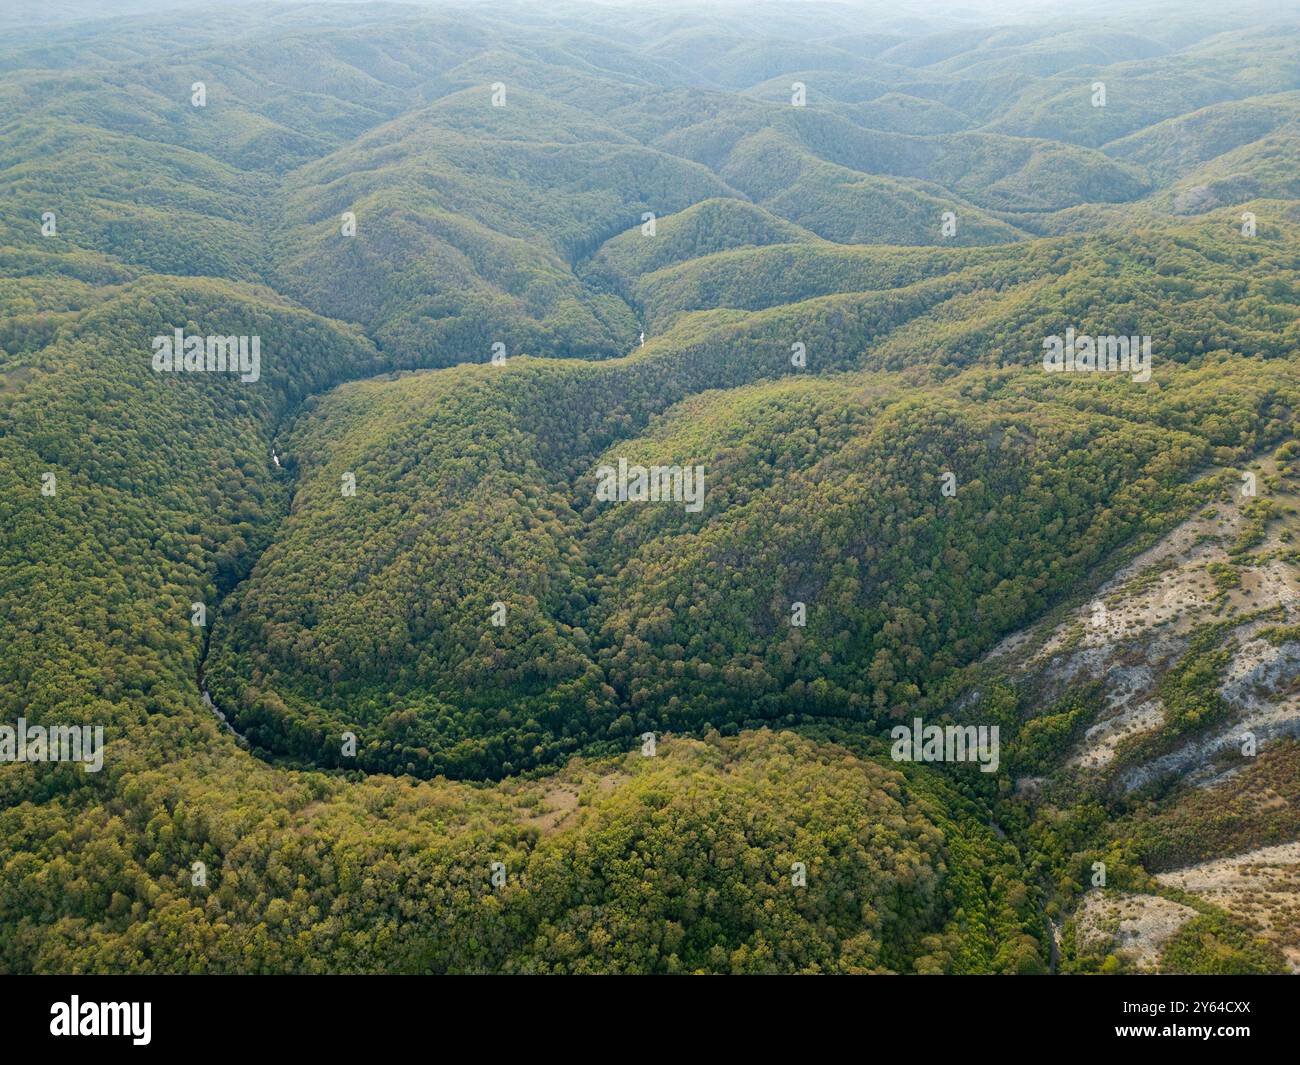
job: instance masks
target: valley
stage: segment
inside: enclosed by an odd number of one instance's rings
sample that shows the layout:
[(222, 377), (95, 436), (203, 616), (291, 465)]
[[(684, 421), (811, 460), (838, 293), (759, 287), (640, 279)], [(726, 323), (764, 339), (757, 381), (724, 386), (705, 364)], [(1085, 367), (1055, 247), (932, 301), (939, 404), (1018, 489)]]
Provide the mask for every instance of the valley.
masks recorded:
[[(1005, 14), (766, 4), (712, 10), (385, 3), (176, 7), (90, 19), (75, 0), (55, 11), (0, 14), (0, 721), (104, 728), (103, 768), (0, 763), (0, 971), (8, 973), (1295, 973), (1300, 817), (1300, 233), (1300, 13), (1192, 7), (1173, 21), (1122, 11)], [(979, 759), (892, 755), (892, 730), (917, 721), (982, 737)]]

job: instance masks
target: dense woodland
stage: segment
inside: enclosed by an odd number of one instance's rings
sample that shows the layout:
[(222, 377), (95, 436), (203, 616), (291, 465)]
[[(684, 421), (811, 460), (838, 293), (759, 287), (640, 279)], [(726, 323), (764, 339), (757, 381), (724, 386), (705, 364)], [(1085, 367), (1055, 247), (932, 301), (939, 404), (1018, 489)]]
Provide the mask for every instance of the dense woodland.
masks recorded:
[[(563, 16), (359, 5), (267, 6), (39, 26), (0, 22), (0, 720), (104, 725), (105, 768), (0, 763), (0, 972), (1114, 972), (1124, 961), (1077, 946), (1070, 915), (1102, 857), (1117, 888), (1147, 892), (1164, 869), (1298, 838), (1295, 743), (1267, 746), (1234, 803), (1171, 785), (1130, 795), (1061, 770), (1109, 693), (1083, 681), (1051, 699), (999, 675), (985, 658), (1006, 636), (1072, 603), (1224, 488), (1211, 476), (1269, 456), (1293, 480), (1300, 395), (1299, 26), (1242, 24), (1208, 6), (1175, 32), (1135, 18), (1008, 27), (896, 18), (765, 9), (709, 19), (581, 8)], [(1130, 767), (1221, 721), (1231, 627), (1204, 626), (1159, 679), (1165, 727), (1117, 756)], [(1281, 971), (1286, 962), (1247, 919), (1198, 900), (1198, 915), (1165, 948), (1165, 971)], [(967, 720), (970, 692), (1004, 737), (1000, 769), (893, 763), (884, 737), (899, 720)], [(1066, 329), (1153, 337), (1154, 375), (1043, 373), (1042, 341)], [(595, 471), (619, 462), (706, 467), (705, 506), (600, 504)], [(261, 377), (153, 372), (150, 341), (173, 332), (261, 337)], [(1283, 511), (1260, 504), (1242, 558)], [(1286, 616), (1267, 615), (1277, 646), (1295, 642)], [(1017, 786), (1023, 777), (1048, 780), (1042, 802)]]

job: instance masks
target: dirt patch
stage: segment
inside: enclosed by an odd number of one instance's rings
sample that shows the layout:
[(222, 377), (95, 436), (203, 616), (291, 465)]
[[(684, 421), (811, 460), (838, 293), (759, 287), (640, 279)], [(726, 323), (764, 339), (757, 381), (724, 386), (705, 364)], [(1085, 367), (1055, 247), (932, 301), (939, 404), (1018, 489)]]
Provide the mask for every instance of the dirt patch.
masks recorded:
[(604, 775), (598, 781), (598, 788), (603, 792), (611, 792), (624, 782), (630, 778), (627, 774), (620, 772), (615, 772)]
[(1300, 972), (1300, 841), (1262, 848), (1234, 857), (1209, 861), (1183, 869), (1159, 874), (1156, 879), (1164, 885), (1173, 886), (1197, 895), (1233, 913), (1257, 922), (1264, 936), (1278, 945), (1294, 972)]
[(556, 784), (548, 789), (543, 795), (541, 804), (542, 808), (541, 812), (524, 820), (526, 824), (537, 827), (544, 836), (557, 832), (577, 809), (579, 804), (579, 791), (576, 785), (566, 782)]

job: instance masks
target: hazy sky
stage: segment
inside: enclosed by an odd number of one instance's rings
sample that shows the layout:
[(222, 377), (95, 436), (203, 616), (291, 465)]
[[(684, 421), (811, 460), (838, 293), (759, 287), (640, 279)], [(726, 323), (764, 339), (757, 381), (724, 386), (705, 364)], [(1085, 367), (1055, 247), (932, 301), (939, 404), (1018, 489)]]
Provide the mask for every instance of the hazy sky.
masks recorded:
[[(1168, 16), (1220, 12), (1226, 10), (1222, 0), (1042, 0), (802, 0), (773, 0), (770, 6), (785, 8), (798, 5), (856, 8), (896, 16), (902, 12), (948, 18), (1008, 18), (1066, 14), (1083, 18), (1151, 11)], [(193, 7), (209, 12), (215, 7), (266, 6), (278, 0), (177, 0), (5, 0), (3, 18), (14, 21), (100, 17)], [(549, 8), (573, 10), (584, 5), (584, 0), (529, 0), (525, 3), (499, 0), (285, 0), (284, 7), (308, 4), (402, 4), (406, 6), (445, 7), (480, 6), (505, 10), (520, 6), (532, 11)], [(692, 10), (748, 10), (767, 5), (747, 0), (585, 0), (586, 5), (662, 10), (673, 8)], [(1300, 17), (1300, 0), (1234, 0), (1229, 6), (1235, 16), (1253, 12), (1277, 18)]]

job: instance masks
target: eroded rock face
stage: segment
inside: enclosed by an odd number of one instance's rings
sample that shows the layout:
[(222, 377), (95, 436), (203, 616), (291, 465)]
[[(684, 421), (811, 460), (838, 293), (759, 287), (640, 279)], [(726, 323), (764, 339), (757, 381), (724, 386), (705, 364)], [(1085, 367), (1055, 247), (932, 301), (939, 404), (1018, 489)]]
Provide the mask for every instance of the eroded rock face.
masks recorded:
[(1243, 643), (1225, 673), (1225, 679), (1219, 690), (1231, 706), (1244, 711), (1255, 711), (1276, 702), (1280, 692), (1285, 692), (1300, 674), (1300, 642), (1287, 642), (1276, 645), (1268, 639), (1258, 638)]
[(1192, 907), (1156, 895), (1096, 889), (1085, 896), (1076, 914), (1076, 945), (1081, 953), (1116, 954), (1124, 957), (1140, 971), (1155, 971), (1159, 957), (1166, 943), (1189, 920), (1198, 915)]
[[(1082, 683), (1101, 682), (1105, 703), (1062, 766), (1068, 771), (1111, 776), (1129, 792), (1173, 773), (1194, 784), (1205, 785), (1231, 769), (1222, 762), (1282, 736), (1300, 734), (1300, 643), (1267, 638), (1268, 629), (1300, 621), (1300, 572), (1289, 546), (1297, 521), (1282, 508), (1258, 544), (1244, 552), (1235, 548), (1248, 526), (1250, 498), (1231, 486), (1198, 514), (1189, 518), (1124, 567), (1060, 620), (1032, 627), (1007, 637), (989, 656), (1013, 682), (1032, 692), (1037, 707), (1061, 698)], [(1231, 713), (1205, 728), (1189, 730), (1168, 748), (1137, 760), (1119, 758), (1127, 740), (1156, 734), (1168, 724), (1159, 691), (1162, 678), (1187, 652), (1191, 639), (1211, 624), (1223, 624), (1217, 646), (1232, 652), (1218, 691)], [(1264, 462), (1265, 477), (1276, 467)]]

